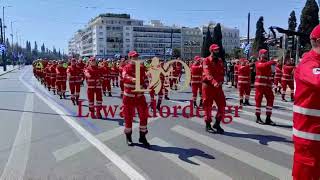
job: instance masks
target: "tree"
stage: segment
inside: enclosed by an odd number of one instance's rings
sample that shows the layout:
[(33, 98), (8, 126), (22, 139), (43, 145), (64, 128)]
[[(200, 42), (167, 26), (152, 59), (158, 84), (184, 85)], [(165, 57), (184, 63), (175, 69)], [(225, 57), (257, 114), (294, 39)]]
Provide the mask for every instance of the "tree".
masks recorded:
[(53, 54), (56, 55), (57, 55), (57, 52), (55, 47), (53, 47)]
[(34, 43), (34, 48), (32, 52), (32, 55), (37, 58), (38, 58), (38, 48), (36, 40)]
[(288, 29), (292, 31), (295, 31), (297, 26), (297, 22), (295, 21), (297, 21), (295, 13), (295, 11), (292, 11), (290, 14), (290, 16), (288, 22)]
[(204, 57), (208, 57), (210, 54), (210, 53), (209, 49), (212, 44), (213, 44), (212, 39), (212, 37), (210, 29), (210, 25), (208, 25), (208, 26), (205, 38), (204, 37), (201, 53), (203, 58)]
[[(319, 8), (315, 0), (307, 0), (305, 6), (302, 11), (300, 19), (300, 24), (297, 31), (310, 35), (314, 27), (316, 27), (319, 23)], [(308, 51), (311, 48), (309, 36), (302, 36), (304, 37), (300, 37), (301, 53)]]
[(214, 28), (213, 38), (212, 40), (212, 44), (216, 44), (220, 47), (219, 56), (221, 59), (225, 60), (225, 51), (222, 44), (222, 35), (221, 26), (219, 22)]
[(181, 57), (181, 53), (180, 49), (176, 48), (174, 48), (172, 53), (172, 57), (177, 58)]
[(242, 49), (240, 48), (235, 47), (232, 51), (232, 55), (230, 55), (234, 58), (238, 59), (242, 57)]
[(264, 42), (266, 41), (264, 25), (264, 18), (261, 16), (257, 22), (256, 27), (256, 34), (255, 39), (253, 45), (253, 50), (256, 54), (260, 49), (266, 49), (268, 48), (266, 43)]
[(44, 43), (43, 43), (41, 47), (41, 53), (45, 53), (46, 51), (46, 49)]
[(58, 56), (60, 59), (61, 57), (61, 52), (59, 47)]

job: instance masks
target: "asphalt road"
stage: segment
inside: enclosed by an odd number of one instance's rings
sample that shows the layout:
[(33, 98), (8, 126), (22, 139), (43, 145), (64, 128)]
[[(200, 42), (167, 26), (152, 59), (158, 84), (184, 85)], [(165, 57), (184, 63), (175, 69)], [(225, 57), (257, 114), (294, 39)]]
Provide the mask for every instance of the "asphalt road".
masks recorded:
[[(128, 147), (125, 142), (123, 122), (118, 109), (115, 117), (98, 120), (77, 117), (78, 107), (73, 106), (70, 100), (61, 100), (51, 92), (47, 91), (33, 76), (31, 66), (0, 76), (0, 165), (1, 179), (31, 179), (82, 179), (94, 180), (133, 179), (170, 180), (219, 179), (252, 180), (291, 179), (291, 172), (293, 149), (291, 136), (292, 116), (292, 102), (284, 103), (280, 101), (279, 94), (276, 98), (273, 119), (280, 126), (274, 127), (256, 124), (254, 115), (255, 107), (245, 107), (239, 114), (241, 118), (234, 118), (232, 123), (223, 126), (226, 132), (224, 136), (205, 132), (203, 119), (199, 118), (183, 118), (178, 110), (179, 118), (173, 117), (164, 118), (160, 117), (150, 118), (148, 139), (152, 145), (150, 149), (146, 149), (137, 143), (134, 147)], [(170, 94), (171, 101), (164, 101), (163, 104), (170, 107), (177, 106), (186, 106), (191, 98), (190, 90), (183, 92)], [(113, 98), (104, 97), (104, 105), (121, 105), (119, 88), (113, 88)], [(228, 106), (238, 104), (236, 88), (225, 88)], [(83, 86), (81, 94), (84, 114), (88, 111), (85, 91)], [(133, 141), (138, 142), (138, 119), (136, 118)], [(254, 104), (252, 96), (250, 103)]]

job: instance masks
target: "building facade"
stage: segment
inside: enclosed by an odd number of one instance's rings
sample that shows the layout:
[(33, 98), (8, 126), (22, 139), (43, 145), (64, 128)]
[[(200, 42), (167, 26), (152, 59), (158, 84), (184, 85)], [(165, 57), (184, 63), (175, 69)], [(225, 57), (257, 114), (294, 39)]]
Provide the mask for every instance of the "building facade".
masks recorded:
[[(95, 56), (99, 58), (112, 58), (116, 55), (126, 56), (130, 50), (135, 50), (143, 57), (150, 57), (157, 56), (165, 58), (172, 55), (172, 50), (177, 49), (181, 52), (181, 57), (185, 59), (193, 59), (194, 56), (201, 54), (201, 47), (206, 28), (195, 28), (172, 26), (165, 26), (158, 20), (152, 20), (149, 24), (144, 25), (142, 20), (131, 19), (129, 14), (108, 14), (102, 14), (91, 20), (85, 28), (78, 31), (69, 42), (69, 55), (91, 56)], [(239, 30), (222, 27), (223, 39), (223, 45), (226, 51), (229, 52), (235, 47), (240, 47)]]

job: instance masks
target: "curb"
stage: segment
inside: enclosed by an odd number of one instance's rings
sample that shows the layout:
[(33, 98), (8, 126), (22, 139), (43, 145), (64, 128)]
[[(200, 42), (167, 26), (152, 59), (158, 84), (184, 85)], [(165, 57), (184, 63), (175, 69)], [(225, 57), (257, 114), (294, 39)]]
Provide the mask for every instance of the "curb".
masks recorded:
[(19, 68), (15, 68), (13, 69), (8, 71), (2, 74), (0, 74), (0, 76), (2, 76), (11, 72), (18, 69)]

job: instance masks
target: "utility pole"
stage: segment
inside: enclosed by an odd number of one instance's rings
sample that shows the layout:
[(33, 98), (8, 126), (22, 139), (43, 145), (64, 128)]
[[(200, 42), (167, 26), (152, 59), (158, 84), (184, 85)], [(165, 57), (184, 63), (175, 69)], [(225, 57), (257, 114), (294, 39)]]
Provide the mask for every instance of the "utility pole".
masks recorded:
[[(4, 44), (3, 29), (3, 25), (2, 20), (0, 17), (0, 22), (1, 36), (1, 44), (3, 45)], [(5, 53), (3, 49), (2, 54), (3, 68), (4, 71), (6, 71), (6, 64)]]
[[(250, 41), (250, 11), (248, 14), (248, 22), (247, 37), (247, 45), (249, 45)], [(250, 50), (249, 48), (247, 55), (247, 59), (249, 59), (250, 51)]]

